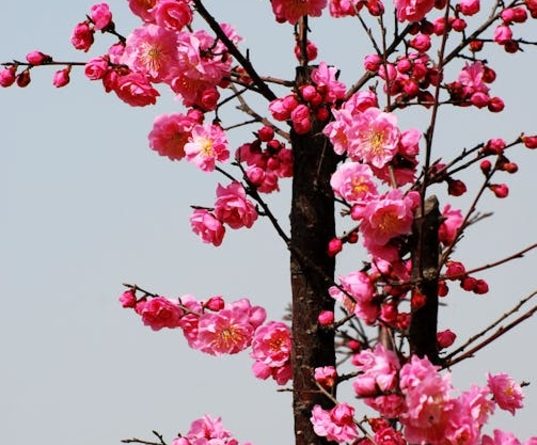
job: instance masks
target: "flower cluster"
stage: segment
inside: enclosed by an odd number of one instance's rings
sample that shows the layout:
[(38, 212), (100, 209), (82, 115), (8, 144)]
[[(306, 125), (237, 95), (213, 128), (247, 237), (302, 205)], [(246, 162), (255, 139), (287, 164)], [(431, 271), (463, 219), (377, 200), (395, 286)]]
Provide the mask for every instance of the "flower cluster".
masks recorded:
[[(194, 420), (191, 425), (189, 430), (186, 434), (176, 438), (172, 441), (171, 445), (239, 445), (239, 443), (228, 430), (225, 429), (223, 425), (220, 417), (215, 418), (206, 415), (201, 418)], [(242, 445), (252, 445), (249, 443), (245, 443)]]

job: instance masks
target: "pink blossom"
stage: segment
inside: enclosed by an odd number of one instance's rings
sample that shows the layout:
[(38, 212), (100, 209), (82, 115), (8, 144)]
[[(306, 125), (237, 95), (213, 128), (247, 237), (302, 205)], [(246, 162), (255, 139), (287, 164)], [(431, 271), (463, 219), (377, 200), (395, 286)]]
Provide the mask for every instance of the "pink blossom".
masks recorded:
[(227, 139), (225, 134), (221, 127), (216, 125), (211, 124), (199, 125), (193, 127), (189, 142), (185, 144), (184, 149), (186, 154), (187, 160), (193, 163), (203, 171), (210, 172), (214, 170), (216, 161), (226, 161), (229, 157), (229, 151), (227, 145)]
[(156, 0), (129, 0), (129, 6), (132, 12), (139, 17), (145, 22), (150, 23), (154, 23), (154, 17), (152, 13), (152, 9), (158, 1)]
[(48, 62), (52, 61), (52, 58), (48, 55), (45, 54), (40, 51), (32, 51), (26, 55), (26, 59), (29, 64), (34, 65), (41, 65)]
[(400, 366), (398, 358), (393, 351), (387, 350), (382, 344), (377, 344), (374, 349), (365, 349), (358, 354), (353, 356), (352, 362), (361, 372), (356, 378), (353, 383), (353, 387), (358, 397), (369, 397), (378, 393), (391, 391), (395, 389), (397, 382), (397, 373)]
[(369, 201), (363, 208), (353, 208), (353, 218), (361, 218), (360, 232), (363, 234), (365, 247), (372, 246), (384, 246), (393, 238), (397, 236), (409, 234), (411, 230), (412, 223), (414, 218), (414, 210), (419, 204), (419, 197), (415, 192), (411, 192), (405, 196), (400, 189), (394, 189), (385, 195), (374, 200)]
[(437, 333), (437, 340), (438, 346), (440, 349), (444, 349), (450, 347), (454, 342), (456, 338), (456, 334), (447, 328), (446, 330)]
[(374, 438), (377, 445), (406, 445), (407, 443), (401, 432), (395, 430), (391, 427), (386, 427), (376, 431)]
[(112, 63), (117, 64), (121, 64), (121, 59), (123, 55), (125, 50), (125, 46), (121, 41), (117, 43), (110, 46), (107, 53), (108, 57)]
[(120, 296), (119, 301), (121, 304), (123, 308), (134, 308), (136, 305), (137, 301), (136, 296), (134, 290), (130, 289), (128, 289)]
[(243, 227), (251, 228), (257, 218), (257, 212), (255, 207), (250, 201), (246, 199), (246, 193), (243, 186), (238, 182), (233, 182), (227, 187), (223, 187), (219, 184), (217, 190), (217, 199), (215, 203), (215, 216), (222, 222), (228, 224), (231, 228), (236, 229)]
[(11, 86), (15, 82), (16, 78), (16, 68), (13, 66), (11, 66), (0, 70), (0, 86), (4, 87), (5, 88)]
[(184, 314), (179, 323), (179, 327), (181, 328), (186, 339), (190, 347), (197, 350), (200, 348), (200, 343), (198, 339), (198, 328), (199, 318), (203, 310), (202, 304), (193, 296), (188, 294), (181, 296), (180, 301), (181, 305), (188, 310)]
[(152, 11), (156, 21), (157, 25), (169, 30), (176, 31), (181, 31), (186, 26), (190, 24), (192, 20), (192, 11), (187, 1), (181, 0), (159, 0)]
[(380, 307), (378, 303), (374, 301), (375, 288), (368, 275), (364, 272), (356, 271), (344, 276), (339, 277), (342, 288), (345, 292), (334, 286), (329, 289), (330, 296), (341, 303), (349, 313), (353, 312), (359, 317), (369, 324), (373, 324), (380, 313)]
[(493, 39), (497, 44), (503, 45), (512, 40), (513, 36), (513, 34), (511, 28), (507, 25), (499, 25), (501, 26), (497, 26), (494, 32)]
[(91, 80), (97, 80), (102, 79), (105, 75), (107, 71), (109, 66), (109, 60), (105, 57), (97, 57), (87, 62), (84, 68), (84, 72), (86, 76)]
[(77, 24), (73, 31), (71, 38), (71, 42), (76, 49), (86, 52), (89, 50), (94, 41), (94, 32), (89, 26), (88, 22), (82, 22)]
[(277, 21), (282, 23), (286, 21), (293, 25), (297, 23), (300, 18), (305, 15), (316, 17), (320, 16), (327, 3), (327, 0), (275, 0), (271, 2), (272, 4), (272, 8)]
[(412, 443), (423, 443), (427, 442), (433, 444), (439, 443), (444, 437), (451, 413), (454, 408), (454, 403), (450, 398), (451, 385), (449, 373), (442, 377), (438, 371), (438, 367), (432, 365), (427, 358), (421, 359), (413, 355), (410, 362), (402, 367), (400, 373), (400, 387), (406, 401), (407, 411), (401, 415), (400, 419), (405, 428), (405, 438)]
[(340, 403), (328, 411), (323, 409), (319, 404), (313, 407), (311, 420), (315, 433), (321, 437), (325, 437), (330, 441), (334, 441), (340, 443), (354, 441), (358, 436), (357, 427), (354, 421), (354, 408), (346, 403)]
[(469, 16), (473, 15), (479, 12), (480, 8), (480, 0), (460, 0), (458, 5), (462, 14)]
[(53, 78), (53, 84), (56, 88), (60, 88), (66, 86), (70, 81), (70, 76), (69, 76), (71, 68), (70, 67), (66, 67), (66, 68), (56, 71)]
[(112, 15), (110, 11), (109, 7), (107, 3), (101, 3), (92, 6), (90, 10), (90, 17), (93, 23), (96, 30), (102, 30), (109, 26), (112, 21)]
[(271, 376), (275, 379), (278, 384), (283, 385), (292, 377), (291, 360), (291, 335), (290, 328), (285, 324), (281, 322), (272, 321), (256, 329), (253, 339), (251, 356), (255, 361), (253, 368), (254, 375), (258, 378), (265, 379)]
[(433, 0), (395, 0), (395, 4), (397, 11), (397, 17), (400, 22), (407, 21), (413, 22), (418, 21), (424, 18), (427, 13), (433, 9), (435, 1)]
[(331, 16), (336, 18), (350, 16), (355, 16), (358, 2), (357, 0), (329, 0), (329, 11)]
[(243, 350), (251, 344), (254, 328), (249, 321), (250, 317), (249, 310), (239, 306), (233, 306), (229, 308), (225, 308), (218, 312), (205, 312), (200, 317), (198, 325), (198, 333), (199, 349), (203, 352), (213, 355), (230, 354), (234, 354)]
[(481, 93), (488, 94), (489, 88), (484, 81), (485, 67), (482, 62), (477, 61), (466, 65), (458, 76), (458, 81), (463, 87), (464, 94), (469, 96), (475, 93)]
[(368, 108), (367, 110), (353, 117), (352, 126), (349, 132), (350, 145), (348, 149), (348, 153), (351, 159), (369, 163), (377, 168), (381, 168), (395, 156), (399, 140), (399, 131), (395, 115), (383, 112), (377, 108)]
[(320, 367), (315, 368), (314, 373), (314, 377), (317, 382), (326, 388), (332, 388), (337, 380), (337, 374), (336, 369), (332, 366), (326, 366)]
[(444, 219), (439, 229), (439, 236), (440, 240), (444, 245), (448, 245), (452, 244), (455, 240), (458, 231), (461, 226), (464, 219), (461, 211), (459, 210), (452, 209), (448, 203), (444, 208), (442, 212), (442, 216)]
[(181, 160), (185, 155), (184, 147), (191, 135), (191, 131), (196, 122), (187, 116), (178, 113), (158, 116), (153, 123), (153, 128), (148, 136), (151, 149), (155, 150), (160, 156), (166, 156), (172, 160)]
[[(174, 440), (171, 445), (238, 445), (238, 441), (233, 437), (229, 431), (224, 428), (220, 417), (214, 418), (206, 415), (194, 421), (193, 421), (187, 434)], [(247, 445), (251, 444), (243, 444)]]
[(142, 318), (144, 325), (149, 326), (152, 330), (157, 331), (163, 328), (168, 328), (172, 329), (180, 326), (180, 320), (183, 314), (182, 310), (177, 303), (164, 297), (156, 297), (146, 300), (142, 300), (137, 303), (135, 309), (136, 311)]
[(404, 412), (406, 408), (404, 398), (397, 394), (388, 394), (364, 399), (364, 403), (368, 406), (377, 411), (383, 416), (390, 419), (397, 418)]
[(366, 91), (360, 91), (354, 94), (343, 104), (342, 109), (343, 109), (349, 112), (354, 116), (355, 115), (363, 112), (370, 108), (378, 108), (378, 100), (377, 96), (373, 91), (368, 90)]
[(312, 125), (309, 108), (305, 104), (300, 104), (291, 112), (290, 117), (292, 121), (293, 128), (297, 134), (304, 134), (308, 133), (311, 129)]
[(350, 143), (349, 136), (349, 130), (352, 124), (352, 115), (349, 111), (343, 110), (333, 110), (334, 121), (330, 122), (323, 130), (323, 132), (330, 140), (336, 153), (341, 155), (347, 152)]
[(212, 244), (215, 246), (219, 246), (222, 242), (225, 232), (225, 228), (219, 220), (210, 212), (204, 209), (195, 209), (190, 218), (190, 222), (193, 232), (202, 238), (203, 242)]
[(325, 102), (331, 103), (344, 98), (346, 91), (345, 85), (337, 80), (338, 69), (332, 66), (328, 66), (325, 62), (320, 62), (319, 66), (312, 71), (311, 78), (315, 83), (317, 87), (317, 90), (325, 90), (324, 97)]
[(350, 204), (362, 203), (367, 201), (371, 197), (377, 194), (377, 190), (373, 178), (373, 173), (369, 166), (356, 162), (347, 162), (340, 165), (336, 171), (332, 176), (330, 183), (335, 195), (345, 200)]
[(521, 445), (521, 442), (511, 433), (505, 432), (501, 430), (495, 429), (494, 432), (494, 439), (487, 435), (483, 435), (481, 445)]
[(159, 94), (157, 90), (154, 89), (146, 77), (138, 73), (131, 73), (124, 76), (119, 77), (115, 86), (115, 92), (120, 99), (132, 106), (141, 106), (154, 105)]
[(148, 76), (151, 81), (156, 82), (161, 82), (171, 79), (175, 73), (176, 65), (178, 61), (177, 44), (177, 37), (176, 33), (152, 24), (148, 24), (134, 30), (127, 38), (124, 54), (121, 59), (121, 63), (128, 65), (132, 70)]
[(510, 413), (514, 415), (516, 410), (523, 407), (523, 400), (524, 396), (521, 387), (510, 376), (505, 373), (501, 373), (494, 375), (488, 374), (488, 385), (493, 395), (495, 401), (499, 408), (509, 411)]

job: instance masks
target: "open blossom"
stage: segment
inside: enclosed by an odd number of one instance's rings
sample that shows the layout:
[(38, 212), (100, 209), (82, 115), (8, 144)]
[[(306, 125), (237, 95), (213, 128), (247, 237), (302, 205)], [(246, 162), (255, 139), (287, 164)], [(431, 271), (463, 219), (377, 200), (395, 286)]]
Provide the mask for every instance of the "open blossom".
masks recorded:
[(384, 246), (394, 237), (401, 235), (409, 234), (412, 226), (414, 210), (419, 204), (419, 195), (415, 192), (411, 192), (406, 195), (398, 189), (394, 189), (385, 195), (376, 199), (369, 201), (366, 205), (361, 208), (354, 206), (352, 215), (354, 219), (361, 219), (360, 231), (363, 235), (366, 246)]
[(443, 221), (440, 226), (439, 231), (439, 238), (441, 242), (445, 245), (452, 244), (455, 240), (458, 231), (461, 226), (464, 219), (461, 210), (452, 209), (448, 203), (444, 208), (442, 212)]
[(317, 382), (326, 388), (332, 388), (337, 380), (337, 373), (336, 369), (332, 366), (326, 366), (320, 367), (315, 368), (314, 373), (314, 377)]
[(458, 77), (458, 81), (463, 87), (463, 91), (465, 95), (470, 96), (476, 93), (482, 93), (486, 94), (489, 92), (489, 88), (484, 81), (485, 67), (482, 62), (478, 61), (466, 65), (461, 71)]
[(219, 246), (222, 242), (225, 232), (225, 228), (221, 222), (211, 213), (205, 209), (195, 209), (190, 218), (190, 222), (193, 232), (202, 238), (203, 242), (212, 244), (215, 246)]
[(377, 194), (377, 190), (373, 178), (373, 172), (369, 166), (356, 162), (346, 162), (338, 167), (336, 171), (332, 176), (330, 183), (335, 195), (342, 198), (350, 204), (365, 202), (368, 198)]
[(515, 382), (512, 378), (505, 373), (500, 373), (495, 375), (488, 374), (488, 385), (493, 395), (495, 401), (499, 408), (509, 411), (514, 415), (516, 410), (523, 407), (523, 400), (524, 396), (521, 388), (519, 384)]
[(126, 43), (125, 50), (120, 62), (127, 65), (134, 71), (148, 76), (151, 81), (156, 82), (160, 82), (165, 81), (171, 78), (175, 72), (175, 68), (178, 59), (177, 46), (177, 36), (175, 32), (167, 30), (156, 25), (148, 24), (134, 30), (128, 37)]
[(181, 160), (185, 155), (184, 146), (188, 141), (191, 135), (191, 131), (196, 121), (186, 115), (179, 113), (168, 114), (158, 116), (153, 123), (153, 128), (148, 136), (150, 147), (162, 156), (166, 156), (172, 160)]
[(258, 328), (253, 336), (251, 357), (256, 361), (252, 368), (255, 376), (262, 379), (273, 377), (276, 382), (281, 385), (285, 384), (292, 377), (291, 358), (291, 334), (290, 329), (285, 323), (273, 321)]
[(157, 90), (155, 90), (145, 76), (138, 73), (131, 73), (124, 76), (120, 76), (117, 80), (114, 90), (119, 98), (131, 106), (141, 106), (154, 105), (159, 94)]
[(277, 21), (282, 23), (286, 21), (293, 25), (297, 23), (302, 16), (307, 15), (317, 17), (321, 15), (323, 10), (326, 6), (328, 0), (274, 0), (271, 2), (273, 11), (276, 17)]
[(401, 422), (405, 428), (404, 433), (407, 440), (411, 443), (425, 443), (438, 444), (445, 436), (446, 429), (452, 412), (454, 408), (454, 403), (450, 397), (451, 386), (449, 373), (443, 376), (438, 372), (438, 367), (432, 365), (427, 358), (421, 359), (413, 355), (410, 362), (404, 365), (400, 372), (400, 387), (406, 401), (407, 411), (401, 415)]
[(246, 199), (246, 193), (243, 186), (238, 182), (234, 182), (225, 188), (219, 184), (217, 190), (217, 198), (214, 211), (217, 218), (224, 223), (228, 224), (231, 228), (236, 229), (243, 227), (251, 228), (258, 216), (255, 207), (250, 201)]
[(318, 67), (313, 70), (311, 76), (311, 80), (316, 83), (317, 89), (327, 90), (324, 96), (325, 101), (332, 103), (339, 99), (343, 99), (346, 92), (346, 86), (336, 78), (338, 70), (336, 67), (328, 66), (325, 62), (321, 62)]
[(330, 441), (334, 441), (340, 443), (351, 442), (358, 437), (357, 427), (354, 421), (354, 408), (346, 403), (340, 403), (328, 411), (317, 405), (313, 407), (311, 420), (315, 433), (321, 437), (325, 437)]
[(397, 374), (400, 366), (398, 358), (394, 352), (386, 349), (383, 345), (377, 344), (374, 349), (365, 349), (353, 357), (352, 362), (361, 372), (356, 378), (353, 383), (353, 387), (358, 397), (368, 397), (375, 395), (379, 392), (386, 392), (395, 389), (397, 382)]
[(348, 149), (348, 153), (351, 159), (368, 163), (375, 167), (380, 168), (392, 160), (396, 153), (400, 134), (397, 124), (397, 119), (394, 114), (383, 112), (377, 108), (370, 108), (353, 117), (353, 122), (349, 134), (350, 145)]
[(204, 125), (197, 125), (193, 127), (189, 142), (185, 144), (184, 149), (186, 154), (187, 160), (193, 163), (203, 171), (210, 172), (214, 170), (216, 161), (226, 161), (229, 157), (229, 152), (227, 146), (227, 141), (225, 133), (219, 126), (210, 124)]
[(345, 292), (334, 286), (329, 289), (330, 296), (341, 303), (348, 312), (354, 312), (358, 317), (362, 319), (368, 324), (373, 324), (380, 313), (380, 307), (378, 303), (374, 301), (375, 289), (371, 280), (366, 273), (359, 271), (349, 273), (345, 276), (340, 276), (339, 279), (341, 286)]
[(396, 0), (395, 4), (397, 11), (397, 17), (400, 22), (407, 21), (414, 22), (423, 19), (428, 12), (431, 11), (435, 4), (435, 0)]
[(228, 354), (233, 354), (243, 350), (250, 344), (253, 333), (253, 328), (249, 322), (249, 314), (245, 311), (234, 309), (224, 309), (216, 313), (208, 312), (204, 313), (200, 318), (198, 325), (198, 339), (200, 343), (199, 348), (202, 351), (213, 355)]
[[(177, 438), (172, 441), (172, 445), (238, 445), (238, 441), (233, 437), (229, 431), (224, 428), (220, 417), (214, 418), (206, 415), (194, 421), (193, 421), (187, 434)], [(243, 444), (247, 445), (251, 444)]]
[(487, 435), (483, 435), (481, 445), (535, 445), (537, 442), (537, 436), (530, 437), (524, 444), (521, 444), (520, 440), (511, 433), (502, 431), (502, 430), (495, 429), (493, 438)]
[(186, 26), (190, 24), (192, 20), (192, 11), (187, 1), (183, 0), (159, 0), (152, 12), (155, 18), (157, 25), (169, 30), (176, 31), (181, 31)]
[(169, 328), (171, 329), (179, 327), (181, 318), (184, 313), (177, 303), (164, 297), (156, 297), (145, 300), (139, 300), (135, 307), (135, 310), (142, 318), (144, 325), (149, 326), (151, 329), (156, 331), (165, 328)]

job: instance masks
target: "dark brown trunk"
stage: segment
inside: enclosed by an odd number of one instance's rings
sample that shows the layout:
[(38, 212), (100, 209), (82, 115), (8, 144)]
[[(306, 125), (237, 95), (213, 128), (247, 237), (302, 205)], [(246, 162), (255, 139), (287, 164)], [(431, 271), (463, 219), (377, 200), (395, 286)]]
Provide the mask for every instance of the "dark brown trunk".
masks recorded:
[(439, 364), (437, 339), (438, 303), (438, 268), (440, 249), (439, 245), (438, 232), (440, 224), (440, 215), (438, 201), (434, 195), (425, 201), (423, 212), (418, 209), (413, 227), (412, 261), (413, 267), (412, 279), (419, 281), (415, 289), (425, 297), (425, 304), (413, 312), (411, 321), (409, 337), (411, 352), (421, 357), (428, 357), (432, 363)]
[[(319, 390), (313, 377), (315, 367), (335, 365), (334, 336), (333, 332), (318, 328), (317, 318), (321, 310), (334, 310), (334, 301), (327, 292), (334, 275), (335, 260), (327, 255), (328, 242), (335, 236), (334, 201), (329, 181), (337, 163), (337, 157), (327, 139), (321, 134), (322, 126), (315, 123), (312, 131), (305, 135), (292, 134), (292, 143), (294, 162), (291, 218), (291, 276), (293, 311), (292, 324), (293, 346), (293, 387), (294, 397), (293, 406), (295, 425), (295, 444), (300, 445), (315, 445), (328, 444), (326, 440), (315, 435), (310, 420), (312, 407), (317, 404), (327, 407), (331, 406), (331, 402)], [(301, 73), (299, 68), (298, 79), (308, 74)]]

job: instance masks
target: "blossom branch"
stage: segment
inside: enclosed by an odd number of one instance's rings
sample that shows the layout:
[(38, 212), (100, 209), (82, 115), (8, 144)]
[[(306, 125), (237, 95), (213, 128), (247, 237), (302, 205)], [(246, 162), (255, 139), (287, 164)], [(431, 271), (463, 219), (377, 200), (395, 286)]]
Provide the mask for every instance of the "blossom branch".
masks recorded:
[(268, 86), (261, 78), (249, 60), (244, 56), (233, 42), (229, 38), (215, 19), (204, 6), (200, 0), (193, 0), (196, 9), (209, 26), (226, 47), (230, 53), (246, 71), (254, 83), (258, 88), (260, 93), (269, 101), (276, 99), (276, 96)]
[(470, 345), (489, 332), (510, 316), (515, 313), (525, 304), (530, 300), (537, 295), (537, 290), (529, 295), (523, 299), (515, 306), (490, 325), (480, 332), (476, 334), (471, 337), (462, 345), (453, 351), (444, 358), (448, 361), (453, 357), (462, 352)]
[(152, 433), (156, 436), (159, 441), (157, 442), (148, 441), (136, 438), (128, 439), (124, 439), (120, 441), (123, 443), (135, 443), (145, 445), (167, 445), (162, 435), (156, 431), (152, 431)]

